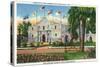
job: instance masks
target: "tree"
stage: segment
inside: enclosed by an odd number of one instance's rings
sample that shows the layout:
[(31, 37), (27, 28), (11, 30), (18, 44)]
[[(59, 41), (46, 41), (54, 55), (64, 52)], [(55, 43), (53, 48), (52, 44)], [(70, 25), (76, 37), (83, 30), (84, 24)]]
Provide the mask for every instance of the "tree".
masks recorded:
[(18, 41), (17, 39), (19, 48), (21, 45), (21, 43), (26, 42), (27, 42), (28, 36), (28, 29), (30, 25), (31, 27), (31, 23), (28, 21), (29, 22), (24, 21), (29, 18), (28, 17), (24, 17), (23, 20), (23, 22), (19, 24), (17, 30), (18, 28)]
[[(84, 43), (85, 37), (84, 39), (85, 35), (85, 31), (88, 33), (90, 31), (93, 33), (97, 32), (95, 31), (95, 27), (96, 18), (95, 14), (96, 16), (95, 8), (93, 7), (71, 7), (69, 10), (68, 15), (69, 13), (69, 17), (68, 20), (70, 25), (69, 32), (71, 33), (72, 39), (71, 38), (72, 42), (74, 38), (75, 39), (74, 35), (75, 37), (77, 35), (77, 29), (79, 29), (80, 35), (79, 34), (80, 40), (80, 45), (81, 51), (84, 51)], [(81, 25), (82, 29), (80, 29), (80, 28), (80, 22), (82, 26)], [(90, 21), (87, 20), (89, 17)], [(77, 38), (79, 37), (76, 37), (76, 39)], [(80, 36), (81, 34), (81, 38)]]
[(21, 46), (22, 36), (23, 25), (20, 23), (18, 26), (17, 31), (18, 29), (17, 41), (17, 47), (20, 47)]

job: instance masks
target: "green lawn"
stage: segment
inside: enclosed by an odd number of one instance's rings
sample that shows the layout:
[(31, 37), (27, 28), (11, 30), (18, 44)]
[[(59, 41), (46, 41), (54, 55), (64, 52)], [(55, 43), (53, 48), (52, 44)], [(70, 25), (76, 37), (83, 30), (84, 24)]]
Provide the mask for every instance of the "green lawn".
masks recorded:
[(64, 59), (67, 60), (71, 60), (80, 59), (84, 59), (88, 57), (88, 53), (86, 52), (68, 52), (64, 53)]
[[(85, 42), (85, 46), (96, 46), (96, 42)], [(73, 43), (73, 45), (78, 46), (80, 46), (80, 42), (75, 42), (77, 43)]]

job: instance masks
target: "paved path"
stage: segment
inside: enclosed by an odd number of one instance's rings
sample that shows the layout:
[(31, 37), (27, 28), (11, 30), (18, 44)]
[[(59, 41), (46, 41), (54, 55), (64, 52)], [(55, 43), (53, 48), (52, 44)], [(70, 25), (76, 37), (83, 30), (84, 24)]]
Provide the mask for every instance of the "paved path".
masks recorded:
[[(41, 47), (37, 48), (33, 48), (25, 49), (27, 48), (20, 49), (22, 48), (18, 49), (17, 50), (17, 54), (28, 54), (41, 53), (63, 53), (65, 51), (65, 47)], [(68, 46), (67, 48), (66, 46), (66, 51), (80, 51), (80, 47), (78, 46)], [(85, 47), (84, 51), (85, 50), (86, 51), (90, 51), (91, 48), (96, 48), (94, 47)]]

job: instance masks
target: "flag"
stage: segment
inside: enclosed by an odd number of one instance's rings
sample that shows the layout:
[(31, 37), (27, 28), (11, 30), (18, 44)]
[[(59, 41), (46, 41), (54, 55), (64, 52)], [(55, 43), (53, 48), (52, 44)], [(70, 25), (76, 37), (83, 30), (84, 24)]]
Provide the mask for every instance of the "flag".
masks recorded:
[(40, 11), (43, 12), (43, 18), (45, 15), (45, 6), (41, 6), (43, 7), (40, 7)]
[(29, 18), (29, 16), (26, 16), (23, 18), (24, 20)]
[(32, 16), (36, 16), (36, 12), (34, 12), (33, 11)]
[(45, 8), (45, 6), (43, 6), (39, 9), (44, 10)]
[(50, 10), (46, 13), (48, 13), (48, 15), (52, 14), (52, 10)]
[(56, 14), (57, 15), (61, 15), (61, 11), (57, 11)]

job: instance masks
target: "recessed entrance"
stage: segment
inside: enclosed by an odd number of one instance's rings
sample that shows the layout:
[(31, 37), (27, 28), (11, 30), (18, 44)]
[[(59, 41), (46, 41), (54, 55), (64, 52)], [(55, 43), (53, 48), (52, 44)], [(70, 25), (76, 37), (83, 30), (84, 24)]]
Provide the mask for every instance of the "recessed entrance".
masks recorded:
[(68, 35), (65, 35), (65, 42), (69, 41), (68, 40)]
[(43, 34), (42, 37), (42, 42), (45, 42), (46, 40), (45, 34)]

